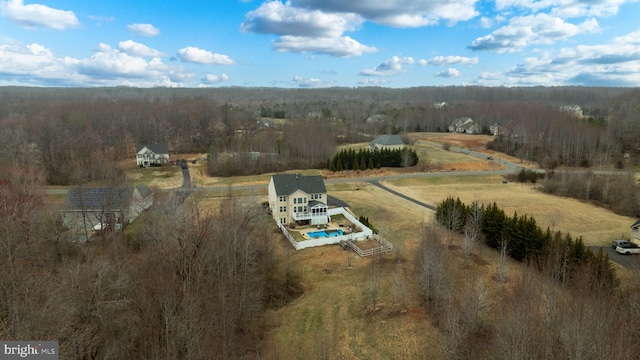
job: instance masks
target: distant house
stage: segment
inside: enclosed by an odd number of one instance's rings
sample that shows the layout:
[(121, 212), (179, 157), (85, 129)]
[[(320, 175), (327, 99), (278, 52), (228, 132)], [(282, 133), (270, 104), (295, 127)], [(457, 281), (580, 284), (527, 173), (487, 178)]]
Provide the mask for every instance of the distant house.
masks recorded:
[(136, 155), (137, 165), (140, 167), (158, 166), (162, 164), (169, 163), (169, 152), (167, 144), (145, 144), (143, 145), (137, 145), (136, 150)]
[(570, 114), (577, 117), (581, 117), (583, 116), (583, 112), (580, 106), (573, 104), (571, 105), (565, 105), (560, 107), (560, 110)]
[(447, 107), (447, 103), (445, 102), (436, 102), (433, 104), (435, 109), (442, 109)]
[(473, 119), (468, 117), (464, 118), (457, 119), (449, 126), (448, 130), (451, 132), (465, 133), (472, 134), (477, 134), (481, 133), (481, 129), (479, 125), (475, 123)]
[(371, 116), (370, 116), (366, 119), (366, 123), (369, 123), (382, 122), (386, 120), (386, 115), (382, 114), (376, 114)]
[(385, 134), (387, 135), (382, 135), (371, 141), (369, 145), (371, 150), (384, 150), (382, 149), (392, 150), (403, 149), (405, 144), (399, 135), (395, 135)]
[(142, 183), (133, 188), (125, 186), (119, 187), (93, 187), (89, 188), (79, 187), (69, 189), (66, 201), (61, 212), (63, 224), (71, 230), (71, 235), (81, 242), (85, 242), (97, 232), (114, 229), (118, 230), (133, 220), (152, 205), (154, 200), (154, 192)]
[(497, 136), (501, 134), (503, 132), (503, 128), (501, 123), (499, 122), (495, 122), (494, 124), (490, 125), (489, 131), (493, 136)]
[(299, 225), (315, 225), (326, 224), (329, 222), (328, 218), (327, 191), (323, 180), (321, 176), (304, 176), (300, 174), (278, 174), (271, 177), (268, 189), (269, 206), (274, 220), (284, 225), (293, 223)]
[(639, 219), (630, 226), (631, 230), (631, 234), (630, 239), (633, 241), (640, 242), (640, 219)]

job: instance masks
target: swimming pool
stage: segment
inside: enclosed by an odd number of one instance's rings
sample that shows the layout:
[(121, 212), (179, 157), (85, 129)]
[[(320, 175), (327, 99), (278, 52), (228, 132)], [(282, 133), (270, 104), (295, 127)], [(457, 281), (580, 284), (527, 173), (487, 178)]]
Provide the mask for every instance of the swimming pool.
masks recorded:
[(312, 239), (331, 237), (335, 237), (343, 235), (344, 233), (342, 229), (328, 229), (326, 230), (308, 232), (307, 235)]

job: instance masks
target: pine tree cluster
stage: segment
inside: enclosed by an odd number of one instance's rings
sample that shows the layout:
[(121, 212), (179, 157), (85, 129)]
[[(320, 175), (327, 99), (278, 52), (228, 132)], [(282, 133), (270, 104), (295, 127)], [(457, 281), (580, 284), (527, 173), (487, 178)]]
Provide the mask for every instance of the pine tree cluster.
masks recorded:
[(328, 168), (332, 171), (357, 170), (378, 169), (382, 167), (406, 167), (415, 166), (419, 160), (417, 154), (413, 149), (399, 149), (389, 150), (391, 149), (373, 150), (361, 149), (357, 152), (353, 149), (346, 149), (339, 152), (335, 155), (333, 159), (329, 161)]

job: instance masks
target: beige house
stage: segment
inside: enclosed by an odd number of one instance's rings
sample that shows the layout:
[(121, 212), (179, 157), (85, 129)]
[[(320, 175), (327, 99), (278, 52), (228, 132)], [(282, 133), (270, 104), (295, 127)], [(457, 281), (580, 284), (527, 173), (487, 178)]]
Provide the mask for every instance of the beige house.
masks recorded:
[(280, 174), (272, 176), (268, 187), (269, 207), (274, 220), (284, 225), (296, 224), (299, 225), (318, 225), (329, 223), (328, 217), (327, 192), (322, 176), (304, 176), (300, 174)]

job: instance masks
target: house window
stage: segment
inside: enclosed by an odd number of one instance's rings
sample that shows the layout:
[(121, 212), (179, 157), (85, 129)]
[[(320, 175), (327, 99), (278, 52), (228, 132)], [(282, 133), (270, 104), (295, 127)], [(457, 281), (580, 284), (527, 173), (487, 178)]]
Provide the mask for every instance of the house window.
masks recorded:
[(282, 218), (281, 220), (281, 224), (286, 224), (287, 223), (287, 219), (286, 218)]
[(303, 207), (302, 206), (298, 206), (297, 211), (299, 212), (303, 212)]
[(286, 201), (286, 196), (280, 196), (279, 199), (279, 201), (283, 202)]
[(286, 206), (280, 206), (280, 212), (286, 212)]

